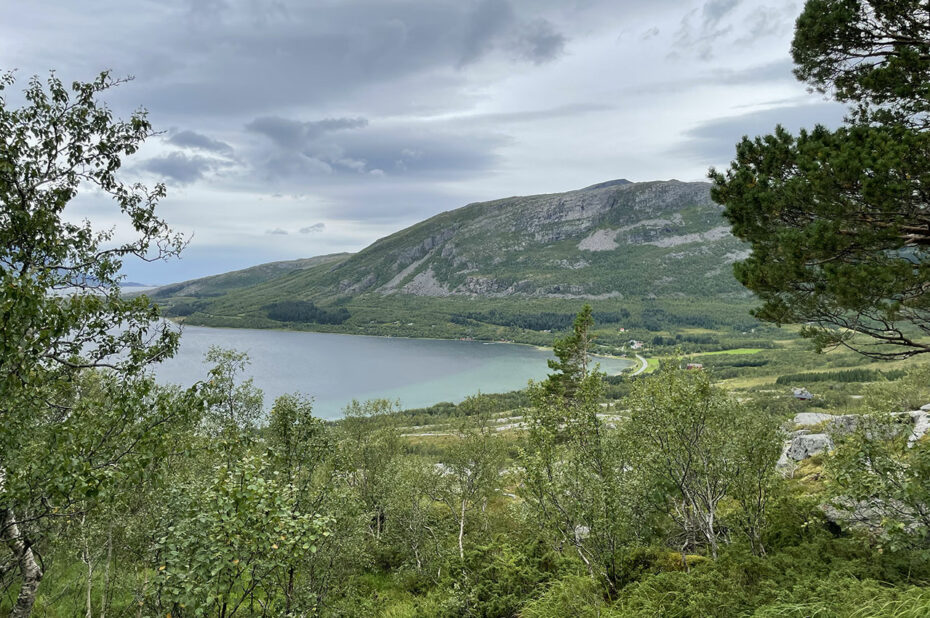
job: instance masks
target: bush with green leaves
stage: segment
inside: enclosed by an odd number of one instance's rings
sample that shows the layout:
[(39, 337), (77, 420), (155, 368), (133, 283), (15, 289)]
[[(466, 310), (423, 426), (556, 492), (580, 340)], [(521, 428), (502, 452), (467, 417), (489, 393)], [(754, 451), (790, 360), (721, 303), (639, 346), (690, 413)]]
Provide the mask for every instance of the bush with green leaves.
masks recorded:
[(756, 553), (763, 553), (762, 538), (766, 521), (766, 510), (777, 484), (774, 468), (781, 448), (776, 419), (754, 414), (722, 390), (714, 386), (706, 372), (681, 370), (681, 362), (664, 362), (661, 370), (636, 384), (627, 402), (630, 407), (629, 432), (638, 454), (636, 467), (641, 467), (661, 491), (662, 509), (675, 527), (670, 542), (681, 551), (683, 562), (687, 553), (704, 547), (716, 558), (721, 540), (728, 538), (721, 508), (729, 498), (739, 502), (738, 514), (733, 521), (746, 535)]
[(319, 539), (329, 535), (329, 518), (317, 514), (301, 513), (297, 507), (294, 487), (262, 457), (249, 456), (231, 466), (221, 464), (206, 482), (177, 487), (173, 493), (174, 516), (164, 521), (156, 544), (157, 572), (151, 599), (152, 605), (175, 616), (217, 615), (226, 618), (236, 615), (281, 615), (297, 609), (308, 612), (312, 607), (300, 607), (301, 601), (288, 586), (288, 574), (301, 566), (305, 556), (316, 553)]

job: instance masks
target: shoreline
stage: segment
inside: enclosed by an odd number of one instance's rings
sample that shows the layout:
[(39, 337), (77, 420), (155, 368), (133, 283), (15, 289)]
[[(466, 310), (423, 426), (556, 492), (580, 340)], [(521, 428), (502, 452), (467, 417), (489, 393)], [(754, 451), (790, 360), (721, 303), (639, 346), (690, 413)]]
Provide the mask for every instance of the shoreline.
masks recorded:
[[(282, 328), (263, 328), (219, 326), (209, 326), (193, 324), (188, 325), (171, 318), (162, 318), (180, 327), (183, 335), (184, 326), (216, 330), (237, 331), (266, 331), (296, 333), (305, 333), (386, 339), (396, 339), (455, 342), (468, 343), (476, 343), (486, 345), (515, 345), (531, 347), (539, 351), (550, 352), (554, 349), (550, 346), (541, 346), (536, 344), (510, 341), (509, 342), (490, 340), (467, 339), (435, 337), (422, 337), (366, 334)], [(603, 354), (591, 354), (591, 358), (599, 358), (629, 362), (631, 368), (636, 366), (636, 361), (625, 357)], [(617, 374), (606, 374), (612, 376), (620, 375), (628, 369), (626, 368)]]

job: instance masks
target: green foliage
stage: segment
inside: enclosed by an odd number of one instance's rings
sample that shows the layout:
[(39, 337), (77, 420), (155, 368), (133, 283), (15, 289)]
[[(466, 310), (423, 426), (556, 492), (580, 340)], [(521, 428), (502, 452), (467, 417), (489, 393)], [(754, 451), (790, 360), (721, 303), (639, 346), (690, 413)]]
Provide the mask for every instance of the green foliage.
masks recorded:
[(384, 529), (386, 504), (391, 482), (391, 465), (402, 452), (396, 418), (393, 414), (396, 410), (396, 404), (387, 400), (372, 400), (362, 403), (354, 401), (344, 409), (344, 418), (339, 426), (340, 431), (339, 446), (340, 450), (338, 466), (348, 486), (354, 490), (370, 519), (368, 529), (372, 536), (379, 540)]
[[(794, 136), (779, 126), (772, 135), (743, 140), (737, 145), (736, 158), (724, 174), (711, 169), (713, 199), (724, 206), (735, 236), (752, 244), (752, 255), (734, 266), (737, 279), (765, 302), (754, 315), (775, 324), (800, 323), (818, 350), (843, 344), (875, 358), (896, 359), (930, 351), (923, 338), (930, 334), (930, 297), (924, 284), (930, 274), (928, 219), (923, 188), (930, 178), (930, 127), (927, 122), (930, 66), (930, 37), (926, 6), (915, 0), (809, 0), (798, 22), (792, 48), (798, 78), (854, 106), (849, 123), (833, 132), (821, 126)], [(855, 334), (866, 335), (865, 343), (856, 343)]]
[(205, 360), (212, 364), (207, 382), (199, 389), (204, 404), (203, 429), (206, 435), (215, 440), (212, 445), (223, 453), (228, 464), (248, 451), (255, 439), (259, 420), (263, 413), (263, 396), (250, 379), (239, 382), (240, 377), (249, 363), (247, 354), (212, 346), (205, 356)]
[[(213, 381), (191, 392), (155, 388), (138, 409), (160, 406), (189, 414), (166, 441), (159, 440), (144, 475), (108, 483), (106, 497), (78, 503), (57, 535), (56, 569), (36, 607), (44, 613), (67, 616), (107, 607), (114, 615), (143, 609), (143, 614), (202, 615), (225, 615), (428, 616), (598, 615), (602, 616), (871, 615), (887, 610), (917, 616), (926, 605), (930, 561), (923, 529), (888, 513), (868, 536), (854, 526), (827, 522), (821, 509), (828, 497), (879, 496), (898, 506), (921, 503), (928, 473), (916, 446), (908, 449), (894, 432), (871, 433), (895, 439), (857, 445), (855, 453), (871, 453), (870, 464), (854, 457), (844, 469), (825, 456), (805, 464), (810, 471), (786, 481), (773, 472), (781, 443), (776, 427), (790, 412), (775, 405), (739, 404), (711, 383), (709, 373), (680, 370), (680, 360), (665, 361), (659, 373), (627, 382), (620, 413), (603, 409), (603, 376), (590, 371), (569, 399), (538, 385), (527, 394), (533, 405), (523, 413), (529, 425), (523, 438), (495, 430), (499, 400), (484, 395), (466, 400), (425, 437), (407, 435), (417, 418), (397, 413), (391, 401), (353, 402), (345, 420), (326, 424), (313, 417), (311, 401), (295, 394), (277, 398), (268, 415), (250, 420), (248, 401), (260, 401), (260, 392), (243, 387), (244, 355), (214, 350)], [(926, 369), (899, 380), (873, 383), (864, 392), (863, 405), (886, 410), (930, 398)], [(695, 522), (702, 511), (701, 485), (724, 488), (714, 508), (718, 558)], [(105, 400), (116, 406), (121, 381), (104, 390), (97, 383), (104, 375), (75, 389), (90, 411)], [(678, 476), (666, 464), (677, 457), (691, 462), (692, 471)], [(136, 400), (144, 390), (122, 393), (127, 400)], [(0, 594), (0, 613), (13, 602)], [(199, 421), (203, 410), (219, 424)], [(681, 540), (692, 539), (682, 556)]]
[(928, 239), (919, 229), (926, 218), (919, 188), (930, 175), (930, 133), (917, 133), (903, 126), (849, 126), (831, 132), (821, 126), (795, 137), (779, 127), (774, 134), (752, 140), (745, 138), (737, 147), (736, 159), (725, 174), (712, 172), (715, 199), (726, 206), (725, 215), (733, 225), (733, 234), (752, 244), (752, 255), (735, 266), (736, 278), (765, 302), (753, 315), (770, 322), (807, 324), (804, 331), (820, 349), (837, 344), (856, 345), (851, 338), (856, 333), (866, 335), (871, 343), (856, 348), (877, 358), (903, 358), (929, 349), (918, 337), (928, 329), (927, 311), (929, 299), (920, 283), (930, 275), (926, 252)]
[[(462, 584), (466, 606), (472, 615), (487, 616), (510, 616), (522, 614), (527, 610), (523, 607), (527, 600), (533, 598), (553, 578), (573, 570), (570, 561), (536, 541), (530, 540), (522, 544), (514, 544), (509, 536), (499, 535), (485, 544), (479, 545), (466, 553), (466, 571)], [(591, 578), (585, 578), (589, 585), (598, 586)]]
[(150, 293), (153, 298), (163, 299), (177, 296), (199, 298), (214, 298), (232, 291), (243, 289), (295, 271), (338, 262), (347, 258), (350, 254), (343, 253), (326, 255), (294, 260), (267, 263), (244, 269), (161, 287)]
[(558, 362), (550, 361), (550, 367), (557, 370), (543, 383), (532, 388), (533, 408), (528, 413), (528, 436), (520, 457), (525, 469), (523, 495), (530, 515), (554, 543), (574, 548), (590, 572), (608, 586), (614, 586), (618, 578), (618, 561), (626, 547), (643, 535), (648, 524), (648, 510), (644, 503), (648, 488), (636, 467), (632, 465), (634, 446), (629, 442), (625, 430), (610, 431), (598, 416), (603, 392), (602, 374), (587, 371), (591, 310), (586, 305), (576, 319), (573, 334), (555, 344)]
[[(471, 322), (480, 322), (523, 329), (541, 331), (561, 331), (572, 327), (576, 318), (575, 314), (566, 314), (550, 312), (546, 312), (531, 314), (510, 314), (495, 309), (485, 312), (471, 312), (463, 314), (453, 314), (450, 318), (451, 323), (467, 325)], [(591, 315), (595, 321), (602, 323), (617, 323), (630, 319), (630, 312), (625, 310), (610, 312), (595, 312)]]
[(679, 361), (664, 363), (661, 371), (637, 383), (627, 401), (630, 408), (629, 430), (640, 457), (638, 464), (666, 491), (667, 511), (677, 531), (670, 542), (683, 553), (691, 549), (705, 546), (715, 558), (723, 530), (721, 508), (726, 497), (736, 498), (742, 509), (735, 522), (746, 534), (756, 552), (763, 553), (762, 537), (766, 522), (765, 511), (775, 483), (773, 469), (780, 450), (776, 428), (777, 422), (754, 415), (712, 384), (706, 372), (682, 370)]
[(302, 322), (324, 324), (341, 324), (350, 318), (350, 313), (343, 307), (332, 310), (328, 310), (317, 307), (313, 302), (305, 301), (279, 301), (263, 307), (270, 319), (282, 322)]
[(312, 416), (312, 402), (303, 396), (287, 394), (277, 398), (270, 411), (266, 432), (271, 454), (276, 460), (277, 468), (285, 472), (288, 482), (295, 484), (299, 488), (305, 488), (314, 482), (314, 474), (319, 466), (326, 460), (334, 447), (332, 437), (322, 421)]
[(527, 390), (523, 389), (506, 393), (481, 394), (476, 396), (484, 400), (479, 408), (462, 403), (441, 402), (425, 408), (406, 409), (400, 412), (410, 424), (421, 424), (469, 414), (481, 410), (493, 414), (503, 413), (526, 407), (530, 404), (530, 398)]
[(159, 608), (177, 616), (202, 615), (283, 614), (288, 610), (288, 600), (281, 585), (288, 572), (299, 565), (304, 555), (316, 553), (318, 539), (329, 534), (326, 529), (328, 518), (297, 511), (295, 491), (261, 458), (246, 457), (231, 467), (221, 465), (209, 481), (176, 488), (172, 501), (176, 505), (174, 516), (164, 522), (156, 541), (157, 569), (153, 601)]
[(930, 465), (930, 441), (911, 438), (915, 420), (908, 415), (892, 414), (900, 411), (902, 390), (912, 397), (916, 395), (922, 400), (930, 396), (930, 366), (911, 372), (900, 384), (881, 384), (868, 390), (865, 401), (871, 413), (860, 416), (853, 432), (842, 439), (834, 456), (828, 460), (833, 497), (834, 512), (837, 519), (849, 525), (870, 528), (892, 549), (911, 547), (930, 550)]
[(877, 0), (809, 0), (798, 20), (792, 45), (792, 53), (798, 78), (821, 91), (835, 96), (838, 100), (858, 104), (857, 114), (861, 119), (910, 123), (926, 129), (930, 95), (930, 25), (927, 21), (927, 6), (918, 0), (881, 1)]
[(930, 365), (925, 364), (913, 366), (906, 370), (903, 378), (897, 380), (872, 384), (864, 391), (864, 403), (866, 411), (877, 412), (900, 412), (917, 409), (921, 406), (930, 401)]
[[(172, 354), (177, 345), (177, 333), (158, 321), (158, 309), (144, 297), (126, 299), (120, 293), (122, 259), (134, 256), (152, 260), (176, 255), (184, 244), (154, 212), (166, 189), (160, 184), (151, 190), (119, 179), (123, 158), (135, 153), (152, 131), (144, 112), (137, 112), (127, 120), (117, 120), (99, 97), (120, 82), (104, 73), (89, 83), (74, 82), (69, 88), (53, 75), (43, 84), (37, 77), (28, 82), (19, 108), (8, 104), (6, 93), (15, 82), (11, 73), (0, 76), (0, 376), (0, 536), (13, 555), (22, 581), (12, 615), (29, 615), (44, 571), (35, 546), (49, 537), (51, 517), (69, 515), (76, 501), (94, 502), (129, 477), (142, 477), (152, 453), (151, 435), (172, 427), (178, 417), (155, 392), (151, 382), (137, 377), (146, 365)], [(69, 207), (79, 191), (87, 188), (112, 198), (117, 220), (131, 231), (126, 240), (115, 240), (113, 229), (95, 230), (89, 221), (78, 222)], [(79, 388), (93, 382), (82, 375), (95, 368), (110, 368), (114, 373), (98, 385), (112, 400), (82, 397)], [(97, 400), (102, 408), (98, 419), (89, 405)], [(143, 409), (144, 402), (155, 404), (151, 410)]]
[(187, 302), (177, 303), (169, 307), (164, 313), (167, 317), (185, 317), (193, 314), (206, 308), (206, 304), (202, 302), (198, 302)]
[(554, 581), (548, 585), (541, 596), (527, 604), (520, 615), (529, 618), (547, 618), (555, 616), (571, 616), (597, 618), (604, 615), (606, 607), (600, 588), (595, 581), (590, 578), (579, 576), (571, 576)]
[(572, 334), (562, 339), (557, 339), (553, 344), (553, 354), (557, 358), (548, 360), (548, 367), (556, 372), (551, 374), (544, 383), (544, 387), (548, 393), (569, 400), (574, 397), (582, 380), (587, 377), (593, 338), (591, 331), (594, 324), (591, 305), (585, 305), (576, 317), (572, 326)]
[[(926, 587), (913, 587), (892, 570), (888, 560), (876, 555), (858, 540), (828, 539), (819, 537), (759, 559), (735, 548), (724, 550), (718, 560), (705, 562), (690, 572), (663, 572), (628, 586), (606, 615), (627, 616), (723, 617), (749, 615), (770, 616), (870, 616), (897, 615), (893, 613), (882, 613), (881, 609), (899, 607), (908, 615), (920, 615), (912, 611), (926, 606)], [(899, 585), (888, 587), (888, 577), (896, 578)], [(906, 562), (909, 556), (899, 556)]]
[(497, 435), (486, 412), (480, 409), (483, 399), (473, 398), (465, 404), (476, 409), (458, 424), (444, 457), (435, 469), (434, 478), (429, 487), (429, 494), (436, 501), (445, 505), (458, 528), (458, 546), (460, 559), (464, 561), (466, 524), (474, 511), (485, 512), (488, 501), (499, 491), (505, 453), (501, 439)]
[(844, 383), (895, 380), (904, 376), (905, 372), (901, 370), (882, 371), (872, 369), (861, 368), (836, 371), (812, 372), (779, 375), (774, 383), (781, 385), (787, 385), (817, 382), (837, 382)]
[(440, 578), (442, 570), (452, 552), (448, 536), (452, 527), (440, 510), (434, 507), (432, 495), (436, 495), (437, 478), (432, 464), (417, 457), (408, 457), (399, 461), (394, 470), (391, 484), (385, 501), (386, 541), (400, 550), (401, 556), (398, 561), (402, 567), (412, 568), (418, 577), (434, 582)]

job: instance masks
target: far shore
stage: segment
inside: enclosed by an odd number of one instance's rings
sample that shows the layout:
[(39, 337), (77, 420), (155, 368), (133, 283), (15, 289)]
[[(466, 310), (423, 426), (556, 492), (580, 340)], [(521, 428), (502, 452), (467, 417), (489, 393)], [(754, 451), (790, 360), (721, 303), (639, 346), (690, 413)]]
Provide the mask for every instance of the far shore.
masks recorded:
[[(377, 335), (361, 333), (354, 333), (270, 327), (266, 328), (218, 326), (211, 326), (191, 324), (187, 325), (182, 321), (170, 318), (164, 318), (177, 325), (183, 330), (186, 326), (191, 327), (233, 331), (241, 331), (245, 330), (324, 334), (357, 337), (366, 337), (382, 339), (398, 339), (436, 341), (445, 341), (505, 345), (516, 345), (530, 347), (540, 351), (552, 352), (552, 346), (541, 346), (536, 344), (508, 341), (469, 339), (438, 337), (420, 337), (400, 335)], [(630, 363), (630, 367), (636, 367), (636, 361), (627, 357), (599, 353), (590, 355), (590, 357), (626, 361)], [(609, 375), (620, 375), (621, 373), (607, 374)]]

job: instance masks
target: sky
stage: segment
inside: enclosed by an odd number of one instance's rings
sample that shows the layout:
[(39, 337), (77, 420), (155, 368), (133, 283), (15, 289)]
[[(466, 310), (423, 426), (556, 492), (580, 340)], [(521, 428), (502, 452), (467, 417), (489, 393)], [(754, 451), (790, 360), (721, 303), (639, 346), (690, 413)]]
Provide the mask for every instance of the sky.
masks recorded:
[[(53, 71), (66, 82), (91, 79), (103, 69), (134, 79), (107, 93), (105, 100), (120, 117), (145, 107), (157, 134), (123, 165), (124, 180), (166, 184), (168, 192), (157, 212), (190, 242), (179, 261), (125, 263), (128, 280), (159, 285), (267, 262), (361, 249), (375, 240), (445, 210), (500, 197), (567, 191), (610, 179), (703, 181), (710, 166), (726, 167), (741, 136), (769, 133), (779, 123), (790, 129), (841, 122), (844, 109), (794, 80), (789, 52), (793, 25), (803, 5), (800, 0), (111, 0), (0, 0), (0, 71), (14, 70), (18, 81)], [(66, 212), (124, 235), (114, 204), (88, 190)]]

